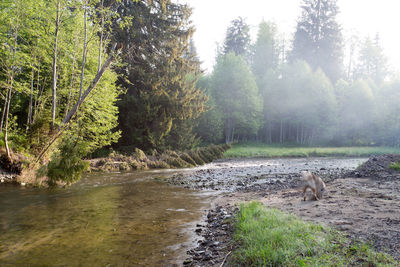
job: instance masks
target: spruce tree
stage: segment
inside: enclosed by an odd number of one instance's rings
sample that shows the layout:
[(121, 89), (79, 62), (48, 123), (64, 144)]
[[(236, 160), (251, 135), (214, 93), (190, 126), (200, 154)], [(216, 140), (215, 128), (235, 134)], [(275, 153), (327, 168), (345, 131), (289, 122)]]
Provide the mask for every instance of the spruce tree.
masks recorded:
[(233, 52), (237, 55), (241, 55), (242, 57), (247, 58), (249, 54), (250, 44), (250, 29), (248, 25), (242, 17), (238, 17), (238, 18), (232, 21), (230, 26), (228, 27), (226, 35), (223, 50), (224, 48), (224, 54), (229, 54), (227, 53)]
[[(206, 98), (203, 92), (195, 86), (200, 71), (199, 62), (191, 52), (190, 39), (194, 30), (189, 21), (191, 10), (188, 6), (180, 4), (170, 3), (163, 5), (161, 1), (154, 1), (150, 5), (147, 1), (124, 2), (119, 11), (120, 15), (133, 17), (131, 26), (119, 31), (117, 35), (119, 39), (130, 51), (122, 56), (123, 65), (115, 70), (121, 75), (118, 84), (128, 91), (121, 99), (118, 104), (120, 113), (119, 120), (122, 137), (118, 146), (135, 146), (144, 150), (174, 148), (182, 148), (181, 143), (177, 138), (192, 139), (182, 134), (193, 135), (189, 121), (198, 117), (204, 109)], [(194, 145), (188, 142), (187, 146)]]
[(341, 29), (336, 20), (337, 15), (339, 11), (336, 0), (304, 0), (301, 7), (302, 11), (300, 19), (298, 20), (293, 42), (293, 49), (291, 52), (290, 59), (292, 63), (297, 59), (305, 60), (315, 71), (319, 66), (334, 83), (337, 80), (342, 76), (343, 66), (343, 50)]

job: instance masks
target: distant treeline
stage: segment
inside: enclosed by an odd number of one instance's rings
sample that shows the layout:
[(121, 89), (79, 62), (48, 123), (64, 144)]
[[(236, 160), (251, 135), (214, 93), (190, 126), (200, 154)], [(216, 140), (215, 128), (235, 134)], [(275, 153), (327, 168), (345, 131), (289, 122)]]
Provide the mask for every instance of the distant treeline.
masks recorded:
[[(276, 24), (264, 22), (260, 23), (256, 42), (250, 43), (249, 27), (241, 17), (233, 21), (227, 31), (224, 44), (219, 50), (213, 71), (199, 80), (198, 86), (206, 89), (209, 98), (207, 111), (200, 119), (200, 123), (196, 130), (204, 142), (261, 141), (267, 143), (294, 143), (304, 145), (377, 145), (400, 146), (400, 119), (399, 115), (400, 103), (400, 81), (392, 78), (377, 34), (373, 40), (367, 38), (363, 41), (353, 36), (346, 44), (343, 40), (340, 28), (335, 19), (338, 12), (336, 1), (305, 0), (292, 43), (286, 42), (278, 33)], [(349, 56), (344, 64), (343, 56), (345, 47), (349, 47)]]

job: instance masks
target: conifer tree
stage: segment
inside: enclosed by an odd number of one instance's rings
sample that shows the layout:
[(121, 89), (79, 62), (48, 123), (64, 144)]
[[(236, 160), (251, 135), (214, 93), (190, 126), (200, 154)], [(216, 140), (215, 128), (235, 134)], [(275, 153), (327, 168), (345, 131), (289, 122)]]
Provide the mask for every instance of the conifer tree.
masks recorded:
[(125, 2), (119, 10), (120, 14), (132, 16), (132, 25), (117, 33), (120, 39), (130, 51), (122, 56), (123, 66), (116, 69), (120, 76), (118, 83), (127, 90), (127, 94), (118, 102), (120, 114), (119, 119), (122, 136), (119, 146), (135, 146), (145, 150), (154, 149), (177, 148), (182, 147), (177, 143), (183, 143), (175, 139), (175, 143), (171, 142), (172, 137), (190, 140), (190, 138), (181, 136), (184, 134), (193, 135), (187, 122), (198, 117), (204, 109), (206, 98), (203, 92), (195, 87), (197, 77), (200, 72), (199, 63), (190, 51), (190, 39), (193, 33), (193, 29), (189, 22), (191, 11), (186, 5), (171, 3), (163, 5), (161, 1), (152, 1), (151, 6), (147, 1)]
[(336, 20), (337, 15), (339, 11), (336, 0), (304, 0), (301, 7), (302, 13), (298, 21), (293, 43), (293, 49), (291, 52), (290, 59), (292, 63), (297, 59), (305, 60), (315, 71), (319, 66), (333, 82), (335, 82), (342, 76), (343, 68), (343, 53), (341, 29)]
[(227, 54), (233, 51), (236, 55), (240, 55), (245, 58), (249, 57), (250, 41), (250, 29), (248, 25), (242, 17), (238, 17), (237, 19), (233, 20), (227, 30), (223, 50), (224, 48), (224, 54)]

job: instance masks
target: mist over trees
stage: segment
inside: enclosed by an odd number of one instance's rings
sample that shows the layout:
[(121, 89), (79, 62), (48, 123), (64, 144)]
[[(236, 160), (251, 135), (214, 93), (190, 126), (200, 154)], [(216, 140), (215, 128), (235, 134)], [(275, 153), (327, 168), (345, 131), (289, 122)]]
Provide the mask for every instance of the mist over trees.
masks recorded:
[[(235, 40), (234, 32), (239, 36), (245, 22), (242, 18), (232, 21), (225, 38), (225, 54), (218, 54), (213, 73), (203, 78), (207, 83), (199, 83), (198, 87), (208, 87), (206, 92), (209, 97), (207, 104), (209, 109), (200, 119), (201, 123), (196, 131), (204, 142), (260, 141), (267, 143), (288, 143), (304, 145), (379, 145), (398, 146), (400, 140), (398, 108), (400, 103), (397, 96), (400, 89), (399, 82), (395, 80), (389, 80), (390, 74), (386, 56), (380, 44), (379, 33), (374, 39), (358, 37), (351, 40), (351, 58), (345, 68), (343, 55), (346, 43), (342, 39), (341, 26), (335, 21), (339, 10), (335, 0), (304, 0), (301, 6), (301, 12), (289, 52), (282, 49), (282, 41), (279, 37), (279, 27), (273, 23), (263, 21), (259, 24), (257, 38), (253, 43), (242, 42), (241, 51), (245, 51), (244, 47), (249, 47), (249, 52), (235, 55), (247, 58), (241, 64), (247, 63), (248, 68), (242, 67), (242, 73), (237, 69), (223, 72), (227, 65), (226, 60), (234, 55), (227, 55), (227, 51), (236, 51), (227, 49), (228, 40)], [(250, 93), (258, 98), (257, 103), (246, 100), (253, 107), (253, 111), (239, 119), (231, 119), (237, 114), (242, 114), (243, 108), (239, 104), (244, 99), (237, 99), (237, 93), (241, 80), (250, 79), (252, 73), (257, 85), (254, 89), (250, 80), (239, 89), (246, 94), (250, 94), (247, 88), (252, 88)], [(218, 127), (208, 127), (207, 123), (213, 118), (218, 118)], [(238, 129), (232, 130), (232, 120), (243, 126)]]
[(294, 35), (293, 46), (290, 57), (291, 62), (297, 59), (305, 60), (313, 69), (322, 68), (325, 74), (330, 78), (332, 82), (336, 82), (342, 76), (343, 66), (343, 47), (341, 29), (339, 25), (336, 21), (336, 17), (339, 11), (336, 0), (304, 0), (301, 6), (302, 13), (297, 23), (296, 31)]

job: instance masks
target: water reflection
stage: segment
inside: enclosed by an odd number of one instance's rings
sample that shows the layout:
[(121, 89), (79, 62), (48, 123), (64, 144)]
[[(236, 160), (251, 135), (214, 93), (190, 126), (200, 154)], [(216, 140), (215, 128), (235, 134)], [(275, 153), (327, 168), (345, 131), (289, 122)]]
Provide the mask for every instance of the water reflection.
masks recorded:
[(171, 186), (153, 179), (163, 173), (143, 173), (90, 175), (77, 184), (66, 190), (27, 189), (23, 190), (11, 187), (0, 187), (0, 265), (101, 266), (122, 266), (143, 265), (148, 266), (163, 265), (173, 262), (182, 257), (190, 231), (186, 228), (194, 226), (194, 221), (200, 219), (203, 209), (207, 208), (209, 194), (195, 192)]

